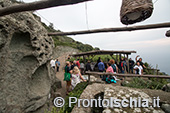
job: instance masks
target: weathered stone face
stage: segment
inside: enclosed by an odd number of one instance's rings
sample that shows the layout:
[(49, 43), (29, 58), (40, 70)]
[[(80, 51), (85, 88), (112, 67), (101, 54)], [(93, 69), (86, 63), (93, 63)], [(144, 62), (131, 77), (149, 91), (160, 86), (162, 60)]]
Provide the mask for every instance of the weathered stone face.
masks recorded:
[[(32, 13), (28, 12), (22, 12), (24, 13), (19, 13), (5, 16), (0, 18), (0, 113), (14, 113), (29, 112), (34, 111), (41, 107), (46, 103), (47, 97), (50, 91), (51, 85), (53, 84), (53, 80), (55, 76), (51, 74), (50, 67), (48, 62), (52, 54), (52, 51), (54, 46), (52, 38), (47, 35), (47, 32), (41, 24)], [(0, 7), (5, 7), (11, 4), (8, 0), (0, 0)]]

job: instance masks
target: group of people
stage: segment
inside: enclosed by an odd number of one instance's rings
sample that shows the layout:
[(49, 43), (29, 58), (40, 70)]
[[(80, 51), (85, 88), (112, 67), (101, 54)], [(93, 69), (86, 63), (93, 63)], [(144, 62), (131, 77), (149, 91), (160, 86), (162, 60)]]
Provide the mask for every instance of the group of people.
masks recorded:
[[(98, 71), (100, 72), (113, 73), (123, 73), (127, 72), (132, 74), (135, 69), (135, 74), (143, 75), (143, 69), (146, 68), (143, 62), (142, 63), (142, 58), (139, 58), (138, 60), (139, 55), (135, 57), (136, 63), (135, 65), (135, 63), (130, 57), (129, 61), (129, 65), (128, 67), (127, 64), (127, 60), (129, 59), (123, 58), (121, 59), (118, 65), (113, 58), (108, 61), (108, 63), (104, 63), (100, 57), (98, 59), (96, 65), (98, 67)], [(93, 71), (91, 63), (88, 59), (88, 61), (85, 65), (82, 61), (81, 64), (79, 58), (76, 62), (76, 60), (72, 61), (66, 61), (66, 65), (64, 69), (65, 73), (64, 74), (64, 81), (66, 81), (66, 90), (67, 90), (66, 94), (67, 94), (76, 87), (77, 84), (81, 82), (81, 78), (82, 80), (83, 81), (87, 81), (82, 77), (82, 73), (83, 75), (85, 71)], [(52, 68), (58, 72), (59, 72), (60, 63), (57, 58), (56, 60), (52, 59), (50, 62)], [(109, 76), (102, 76), (100, 75), (101, 78), (109, 83), (114, 82), (115, 84), (117, 79), (118, 80), (115, 76), (107, 75)], [(128, 68), (129, 67), (129, 70)]]
[[(108, 63), (103, 63), (103, 62), (99, 56), (99, 59), (97, 61), (98, 71), (101, 72), (107, 72), (108, 69), (110, 71), (108, 72), (115, 73), (131, 73), (133, 74), (134, 72), (133, 71), (135, 70), (135, 74), (137, 74), (142, 75), (143, 73), (143, 69), (146, 68), (146, 67), (142, 61), (142, 58), (139, 58), (138, 60), (139, 54), (138, 57), (137, 55), (135, 59), (136, 61), (136, 65), (135, 63), (130, 57), (129, 62), (129, 67), (128, 64), (128, 59), (126, 58), (121, 58), (120, 62), (119, 63), (118, 65), (115, 61), (116, 60), (110, 59)], [(108, 67), (112, 67), (112, 69), (110, 68)], [(113, 72), (112, 70), (113, 68)]]
[(54, 72), (59, 72), (60, 63), (58, 59), (59, 58), (55, 59), (52, 58), (50, 62), (51, 67), (56, 71)]
[(64, 81), (66, 81), (66, 92), (67, 90), (66, 94), (67, 94), (76, 87), (77, 84), (81, 82), (81, 78), (83, 81), (87, 81), (82, 77), (80, 70), (80, 65), (79, 58), (76, 62), (76, 60), (69, 62), (70, 61), (66, 61), (66, 65), (64, 69), (65, 70), (64, 77)]

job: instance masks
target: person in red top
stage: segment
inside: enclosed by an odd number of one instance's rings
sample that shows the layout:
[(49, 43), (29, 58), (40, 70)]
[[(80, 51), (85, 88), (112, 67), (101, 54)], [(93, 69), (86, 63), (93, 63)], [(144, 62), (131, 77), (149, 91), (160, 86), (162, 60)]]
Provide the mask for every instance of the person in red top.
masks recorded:
[(79, 60), (80, 62), (79, 58), (76, 63), (76, 64), (78, 67), (79, 68), (80, 68), (80, 64)]

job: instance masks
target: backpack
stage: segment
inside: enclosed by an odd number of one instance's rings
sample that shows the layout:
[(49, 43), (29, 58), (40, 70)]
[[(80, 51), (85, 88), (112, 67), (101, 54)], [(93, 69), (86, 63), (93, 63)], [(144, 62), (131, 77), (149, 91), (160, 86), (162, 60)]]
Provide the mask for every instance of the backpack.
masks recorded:
[(121, 65), (121, 67), (124, 67), (124, 62), (122, 60)]
[(112, 67), (114, 72), (116, 72), (116, 66), (117, 65), (113, 64), (110, 66)]

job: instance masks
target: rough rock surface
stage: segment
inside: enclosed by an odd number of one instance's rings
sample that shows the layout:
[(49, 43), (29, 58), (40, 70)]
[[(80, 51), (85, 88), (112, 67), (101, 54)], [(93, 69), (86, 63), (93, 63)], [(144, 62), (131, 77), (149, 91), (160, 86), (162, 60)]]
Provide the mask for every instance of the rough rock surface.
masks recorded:
[[(79, 51), (80, 50), (76, 49), (66, 46), (58, 46), (54, 48), (53, 55), (51, 55), (55, 58), (59, 58), (57, 57), (64, 55), (66, 53), (75, 54), (73, 53), (78, 53)], [(66, 60), (68, 56), (65, 56), (65, 58)]]
[[(130, 102), (125, 102), (128, 107), (122, 107), (124, 106), (119, 107), (115, 106), (117, 107), (109, 107), (111, 106), (104, 108), (107, 110), (109, 109), (111, 112), (112, 113), (112, 112), (117, 113), (127, 112), (128, 113), (135, 113), (139, 112), (139, 113), (143, 112), (148, 113), (163, 113), (165, 112), (160, 109), (160, 103), (159, 106), (154, 107), (154, 105), (157, 105), (152, 103), (155, 103), (153, 102), (153, 98), (151, 97), (150, 96), (139, 89), (136, 89), (138, 90), (132, 88), (124, 87), (119, 86), (113, 87), (110, 85), (106, 87), (105, 88), (104, 95), (104, 99), (108, 99), (112, 98), (113, 100), (117, 99), (124, 100), (122, 99), (127, 99), (128, 101), (132, 99), (138, 100), (136, 101), (137, 103), (135, 107), (135, 102), (133, 102), (131, 108), (130, 106)], [(143, 102), (143, 99), (147, 99), (148, 101), (148, 103), (149, 107), (142, 107), (142, 104), (145, 105), (146, 105), (144, 100)], [(139, 104), (140, 102), (141, 104)]]
[(165, 112), (166, 113), (170, 113), (170, 105), (168, 104), (162, 104), (161, 107)]
[[(105, 106), (103, 111), (99, 111), (105, 113), (134, 113), (138, 112), (153, 113), (165, 113), (158, 107), (151, 107), (150, 105), (152, 105), (152, 99), (154, 99), (147, 94), (142, 91), (143, 90), (131, 88), (128, 87), (114, 86), (111, 84), (101, 84), (95, 83), (91, 85), (88, 85), (82, 94), (81, 93), (80, 99), (89, 99), (87, 100), (94, 99), (95, 97), (95, 96), (103, 92), (104, 94), (104, 99), (110, 99), (111, 96), (113, 100), (114, 99), (119, 99), (121, 100), (125, 99), (130, 100), (130, 97), (138, 99), (147, 99), (149, 103), (149, 107), (141, 108), (143, 107), (138, 107), (139, 103), (136, 108), (134, 105), (132, 108), (128, 107), (110, 107), (106, 107), (107, 105), (106, 100), (103, 105)], [(80, 102), (80, 107), (78, 107), (78, 104), (73, 108), (72, 113), (90, 113), (92, 109), (90, 108), (92, 107), (83, 107)], [(139, 101), (141, 100), (137, 100)], [(97, 104), (99, 104), (98, 102)]]
[(162, 89), (163, 91), (170, 92), (170, 83), (169, 83), (165, 85), (164, 85)]
[[(48, 36), (46, 30), (32, 13), (28, 12), (24, 12), (22, 13), (12, 14), (0, 18), (0, 113), (17, 113), (30, 112), (34, 112), (38, 109), (42, 108), (47, 102), (47, 98), (54, 83), (60, 84), (55, 75), (51, 70), (49, 64), (49, 60), (52, 54), (52, 51), (54, 46), (52, 38)], [(9, 0), (0, 0), (0, 7), (4, 7), (8, 6), (12, 4)]]

